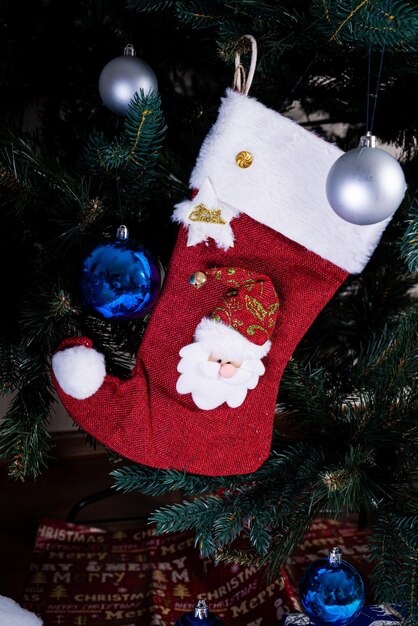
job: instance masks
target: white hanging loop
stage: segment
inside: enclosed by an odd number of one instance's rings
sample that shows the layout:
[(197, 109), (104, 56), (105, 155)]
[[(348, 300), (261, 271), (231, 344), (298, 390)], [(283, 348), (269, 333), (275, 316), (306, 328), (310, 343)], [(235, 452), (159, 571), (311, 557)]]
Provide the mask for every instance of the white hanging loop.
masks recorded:
[(254, 77), (257, 60), (257, 43), (255, 39), (252, 35), (243, 35), (251, 41), (251, 58), (250, 67), (247, 75), (244, 67), (241, 63), (240, 56), (237, 52), (235, 59), (235, 69), (233, 83), (233, 87), (234, 91), (241, 93), (244, 95), (248, 95)]

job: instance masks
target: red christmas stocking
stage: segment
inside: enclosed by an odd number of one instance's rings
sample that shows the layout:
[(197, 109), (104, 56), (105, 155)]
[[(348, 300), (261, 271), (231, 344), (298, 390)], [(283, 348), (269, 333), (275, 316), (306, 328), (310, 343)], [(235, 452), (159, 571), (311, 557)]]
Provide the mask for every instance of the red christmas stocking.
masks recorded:
[(86, 337), (65, 341), (53, 358), (54, 383), (68, 412), (81, 427), (108, 446), (128, 458), (153, 467), (173, 468), (206, 475), (240, 474), (255, 471), (269, 455), (274, 411), (281, 375), (296, 346), (323, 307), (349, 274), (362, 271), (389, 220), (371, 226), (358, 226), (345, 222), (331, 210), (325, 195), (325, 182), (329, 169), (341, 154), (340, 150), (249, 97), (228, 90), (221, 106), (218, 119), (203, 144), (190, 180), (195, 197), (176, 206), (174, 218), (181, 226), (161, 296), (152, 314), (130, 380), (122, 381), (105, 373), (104, 357), (95, 351)]

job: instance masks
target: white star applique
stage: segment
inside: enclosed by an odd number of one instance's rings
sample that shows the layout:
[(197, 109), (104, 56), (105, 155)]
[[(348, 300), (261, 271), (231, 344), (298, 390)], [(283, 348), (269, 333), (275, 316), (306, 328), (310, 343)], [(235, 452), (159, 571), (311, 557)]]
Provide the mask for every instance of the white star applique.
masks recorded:
[(226, 250), (234, 245), (234, 237), (232, 228), (230, 224), (231, 220), (239, 214), (239, 211), (228, 206), (219, 201), (209, 178), (206, 178), (203, 183), (196, 196), (191, 201), (184, 201), (176, 205), (173, 215), (174, 221), (181, 223), (187, 227), (188, 231), (188, 237), (187, 246), (193, 246), (210, 238), (213, 239), (218, 247)]

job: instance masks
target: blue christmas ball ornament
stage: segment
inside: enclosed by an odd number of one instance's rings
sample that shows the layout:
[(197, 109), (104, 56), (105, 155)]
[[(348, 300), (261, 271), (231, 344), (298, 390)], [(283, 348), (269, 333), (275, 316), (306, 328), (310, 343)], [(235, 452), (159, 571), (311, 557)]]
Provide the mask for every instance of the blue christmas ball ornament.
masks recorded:
[(159, 268), (149, 252), (138, 243), (129, 239), (126, 226), (120, 226), (118, 230), (116, 239), (99, 245), (93, 249), (84, 261), (82, 266), (81, 289), (85, 304), (92, 308), (104, 318), (115, 320), (130, 320), (143, 316), (151, 310), (157, 299), (160, 290), (161, 280)]
[(174, 626), (225, 626), (223, 621), (213, 613), (209, 612), (207, 603), (203, 600), (199, 600), (194, 610), (186, 613), (175, 622)]
[(307, 615), (316, 623), (322, 625), (331, 625), (341, 626), (349, 623), (357, 617), (365, 601), (364, 584), (358, 571), (342, 559), (342, 551), (338, 548), (333, 548), (329, 553), (329, 558), (318, 559), (307, 568), (300, 583), (300, 597), (303, 608)]

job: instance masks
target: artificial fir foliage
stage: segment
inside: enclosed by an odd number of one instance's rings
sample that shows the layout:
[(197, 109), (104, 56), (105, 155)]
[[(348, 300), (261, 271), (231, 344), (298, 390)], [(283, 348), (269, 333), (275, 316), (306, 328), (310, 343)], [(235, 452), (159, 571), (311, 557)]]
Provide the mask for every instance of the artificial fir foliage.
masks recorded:
[[(187, 182), (202, 140), (215, 119), (220, 97), (232, 81), (234, 53), (250, 50), (243, 34), (253, 33), (259, 45), (259, 63), (250, 95), (346, 150), (356, 147), (365, 127), (368, 66), (372, 74), (370, 103), (374, 103), (381, 52), (385, 51), (374, 132), (380, 140), (398, 145), (408, 185), (408, 194), (363, 273), (348, 278), (298, 346), (282, 377), (271, 456), (252, 474), (209, 478), (172, 470), (156, 470), (133, 464), (114, 471), (117, 488), (154, 494), (183, 489), (185, 501), (156, 510), (152, 517), (159, 533), (193, 528), (201, 552), (227, 562), (253, 563), (277, 573), (311, 523), (320, 514), (337, 516), (366, 510), (373, 525), (370, 552), (374, 562), (375, 601), (403, 602), (408, 624), (416, 621), (416, 563), (418, 514), (416, 508), (417, 326), (415, 275), (418, 260), (417, 187), (418, 82), (417, 77), (418, 9), (412, 2), (377, 0), (364, 2), (245, 0), (218, 1), (131, 0), (126, 4), (88, 0), (69, 2), (27, 2), (24, 21), (21, 6), (8, 2), (2, 11), (1, 66), (1, 256), (3, 300), (0, 328), (0, 389), (13, 398), (1, 430), (1, 455), (9, 461), (10, 475), (18, 479), (39, 475), (51, 452), (47, 426), (53, 397), (49, 373), (50, 357), (65, 336), (88, 335), (106, 357), (107, 371), (122, 377), (129, 372), (148, 320), (111, 324), (84, 311), (78, 287), (78, 268), (88, 249), (112, 235), (120, 222), (120, 206), (133, 236), (167, 264), (177, 231), (169, 218), (174, 205), (188, 195)], [(100, 69), (130, 41), (158, 75), (159, 95), (136, 98), (126, 122), (110, 113), (100, 102), (97, 85)]]

